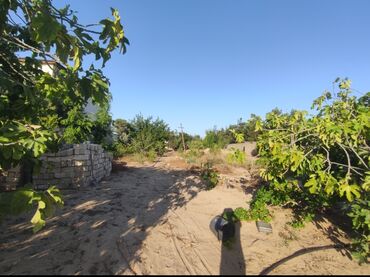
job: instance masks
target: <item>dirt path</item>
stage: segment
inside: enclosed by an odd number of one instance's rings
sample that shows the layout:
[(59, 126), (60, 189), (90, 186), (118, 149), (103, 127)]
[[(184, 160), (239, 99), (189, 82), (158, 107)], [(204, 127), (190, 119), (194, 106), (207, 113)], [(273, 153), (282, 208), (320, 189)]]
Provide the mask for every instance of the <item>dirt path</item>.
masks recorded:
[[(287, 228), (285, 224), (289, 219), (288, 212), (276, 209), (273, 223), (273, 233), (269, 235), (258, 233), (254, 223), (244, 223), (237, 230), (237, 240), (231, 250), (224, 248), (209, 229), (211, 219), (222, 212), (224, 208), (235, 208), (246, 205), (246, 201), (252, 197), (240, 183), (225, 182), (211, 191), (207, 191), (199, 178), (186, 169), (186, 165), (175, 156), (168, 156), (160, 159), (157, 163), (143, 166), (131, 162), (122, 170), (115, 173), (96, 187), (90, 187), (82, 191), (65, 191), (65, 207), (52, 219), (48, 222), (47, 227), (37, 234), (32, 235), (29, 224), (23, 223), (25, 218), (9, 219), (2, 225), (0, 235), (0, 274), (221, 274), (258, 274), (262, 271), (273, 274), (370, 274), (368, 266), (359, 266), (348, 258), (347, 253), (324, 247), (333, 244), (333, 240), (338, 239), (346, 242), (343, 234), (326, 221), (308, 225), (302, 230), (298, 231)], [(248, 172), (244, 171), (243, 178), (248, 179)], [(277, 267), (268, 267), (281, 260)], [(321, 251), (311, 247), (322, 247)]]

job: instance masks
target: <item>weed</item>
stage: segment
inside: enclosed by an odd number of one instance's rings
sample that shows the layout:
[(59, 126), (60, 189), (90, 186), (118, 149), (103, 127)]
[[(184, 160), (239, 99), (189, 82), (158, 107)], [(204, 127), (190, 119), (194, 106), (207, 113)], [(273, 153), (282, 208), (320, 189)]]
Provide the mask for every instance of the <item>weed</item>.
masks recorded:
[(227, 162), (230, 164), (244, 165), (246, 162), (246, 156), (245, 152), (241, 151), (238, 149), (233, 149), (234, 151), (233, 153), (229, 153), (226, 158)]
[(202, 164), (201, 169), (201, 178), (205, 181), (207, 182), (207, 189), (212, 189), (217, 186), (217, 185), (219, 182), (219, 176), (218, 172), (214, 169), (211, 163), (207, 162), (208, 163)]
[(245, 209), (240, 207), (236, 209), (235, 209), (234, 213), (235, 219), (236, 217), (238, 221), (249, 221), (251, 220), (249, 211), (248, 211)]

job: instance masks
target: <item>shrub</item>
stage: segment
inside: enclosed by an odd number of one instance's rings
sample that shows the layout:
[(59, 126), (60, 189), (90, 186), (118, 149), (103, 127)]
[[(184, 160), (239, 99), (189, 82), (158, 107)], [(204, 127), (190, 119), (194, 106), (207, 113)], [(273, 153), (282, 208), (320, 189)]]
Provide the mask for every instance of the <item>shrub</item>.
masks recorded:
[(131, 144), (132, 148), (135, 153), (146, 153), (150, 151), (155, 151), (158, 155), (162, 155), (165, 151), (166, 143), (169, 138), (169, 129), (167, 125), (164, 121), (159, 119), (153, 120), (152, 117), (145, 118), (141, 115), (137, 115), (130, 123), (133, 129), (131, 134), (132, 140)]
[(230, 164), (244, 165), (246, 162), (246, 156), (245, 152), (241, 151), (238, 149), (233, 149), (233, 153), (229, 153), (226, 158), (227, 162)]
[(190, 150), (200, 150), (204, 149), (204, 146), (202, 140), (198, 139), (194, 139), (189, 142), (188, 146)]
[(202, 150), (203, 148), (203, 144), (201, 140), (195, 139), (197, 140), (192, 140), (189, 144), (189, 150), (183, 153), (183, 157), (185, 158), (187, 163), (192, 164), (197, 163), (204, 153)]
[(129, 154), (140, 154), (141, 157), (146, 158), (155, 159), (154, 156), (161, 155), (165, 152), (166, 146), (170, 133), (168, 126), (163, 120), (157, 119), (155, 120), (151, 117), (145, 118), (141, 115), (138, 115), (130, 122), (118, 118), (114, 123), (117, 135), (116, 150), (116, 155)]
[[(170, 135), (168, 143), (168, 147), (169, 147), (176, 151), (184, 151), (183, 140), (182, 142), (182, 137), (181, 133), (175, 132), (171, 132)], [(201, 139), (196, 137), (198, 136), (192, 136), (184, 132), (183, 134), (185, 146), (187, 149), (190, 148), (190, 145), (193, 140), (199, 140)]]
[(252, 220), (250, 218), (250, 213), (245, 209), (240, 207), (236, 209), (235, 208), (234, 214), (235, 218), (239, 221), (248, 221)]
[(212, 130), (210, 130), (206, 131), (206, 135), (203, 141), (204, 147), (212, 149), (214, 148), (219, 149), (225, 148), (224, 147), (231, 142), (230, 136), (225, 136), (225, 132), (222, 130), (218, 130), (215, 128)]
[(354, 229), (358, 234), (357, 238), (354, 241), (352, 248), (352, 254), (354, 258), (358, 259), (360, 263), (367, 262), (370, 256), (369, 246), (370, 244), (370, 199), (368, 194), (366, 199), (358, 199), (348, 208), (350, 209), (348, 215), (352, 220)]

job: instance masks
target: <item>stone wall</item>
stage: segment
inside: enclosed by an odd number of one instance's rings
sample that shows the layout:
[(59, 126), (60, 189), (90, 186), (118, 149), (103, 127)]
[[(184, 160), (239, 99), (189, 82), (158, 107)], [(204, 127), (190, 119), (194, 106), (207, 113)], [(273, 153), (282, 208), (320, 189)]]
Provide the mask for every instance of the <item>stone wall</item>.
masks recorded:
[[(109, 176), (112, 168), (112, 162), (113, 156), (105, 152), (100, 145), (84, 143), (85, 144), (77, 144), (66, 146), (57, 153), (46, 153), (39, 159), (43, 162), (37, 174), (35, 169), (32, 177), (34, 189), (45, 189), (52, 185), (56, 185), (60, 189), (84, 187), (94, 183), (98, 183), (104, 177)], [(22, 186), (22, 172), (26, 168), (18, 166), (6, 171), (0, 171), (0, 191), (6, 191), (13, 190), (18, 186)]]
[(16, 167), (6, 171), (0, 171), (0, 190), (2, 191), (6, 191), (15, 190), (16, 188), (19, 184), (21, 177), (20, 165)]
[(94, 183), (98, 183), (103, 178), (110, 175), (112, 167), (112, 162), (113, 156), (110, 154), (105, 152), (101, 146), (96, 144), (76, 144), (68, 148), (61, 150), (56, 153), (51, 153), (45, 154), (41, 157), (42, 165), (38, 174), (33, 174), (33, 183), (36, 189), (45, 189), (51, 185), (55, 185), (62, 189), (69, 188), (75, 188), (84, 187)]

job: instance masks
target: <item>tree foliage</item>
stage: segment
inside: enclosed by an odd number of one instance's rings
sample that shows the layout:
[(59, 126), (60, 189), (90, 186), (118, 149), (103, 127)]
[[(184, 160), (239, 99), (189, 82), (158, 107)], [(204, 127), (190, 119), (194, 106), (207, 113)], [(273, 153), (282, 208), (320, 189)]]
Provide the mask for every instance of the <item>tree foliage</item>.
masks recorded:
[(21, 188), (14, 192), (4, 193), (0, 194), (0, 219), (8, 215), (18, 215), (29, 210), (32, 206), (36, 206), (36, 210), (30, 222), (33, 224), (33, 231), (36, 232), (43, 228), (46, 222), (45, 221), (46, 218), (54, 214), (56, 206), (62, 206), (63, 204), (62, 196), (59, 191), (54, 185), (45, 191), (41, 192), (34, 191), (31, 187), (25, 187)]
[(107, 105), (100, 107), (95, 115), (95, 116), (91, 130), (91, 137), (90, 139), (93, 143), (100, 144), (105, 148), (109, 149), (111, 145), (113, 142), (113, 125), (112, 127), (113, 122), (112, 117), (109, 112), (109, 106), (107, 103)]
[[(110, 57), (112, 51), (119, 46), (124, 53), (128, 42), (124, 35), (119, 15), (116, 10), (112, 9), (113, 19), (104, 19), (97, 24), (84, 26), (79, 23), (75, 13), (67, 6), (61, 9), (56, 8), (50, 0), (29, 1), (1, 0), (0, 5), (0, 46), (1, 50), (0, 57), (0, 80), (1, 84), (0, 111), (1, 153), (7, 153), (0, 158), (0, 167), (5, 168), (16, 165), (23, 156), (37, 157), (47, 149), (47, 143), (58, 140), (56, 133), (57, 128), (64, 129), (63, 135), (66, 142), (86, 140), (86, 135), (91, 131), (92, 123), (82, 112), (89, 99), (102, 106), (107, 104), (109, 99), (109, 81), (103, 74), (102, 70), (93, 65), (83, 68), (83, 58), (88, 55), (94, 55), (96, 60), (102, 60), (103, 67)], [(41, 70), (41, 62), (46, 60), (53, 61), (58, 69), (58, 73), (54, 76)], [(20, 61), (20, 56), (26, 57)]]
[(206, 130), (206, 135), (204, 139), (204, 146), (211, 149), (218, 149), (223, 148), (227, 145), (233, 143), (240, 143), (246, 141), (256, 141), (258, 136), (262, 132), (259, 130), (255, 130), (255, 126), (257, 121), (262, 119), (258, 116), (252, 114), (249, 119), (245, 122), (240, 118), (236, 124), (232, 124), (226, 128), (217, 129), (216, 127), (211, 130)]
[[(102, 69), (115, 49), (120, 48), (121, 53), (125, 52), (128, 41), (124, 34), (118, 11), (112, 8), (112, 18), (103, 19), (97, 24), (82, 25), (78, 20), (76, 12), (70, 9), (69, 5), (58, 9), (51, 0), (0, 0), (0, 148), (0, 171), (17, 165), (24, 160), (36, 160), (41, 154), (62, 142), (78, 142), (88, 139), (90, 132), (94, 127), (92, 121), (82, 112), (90, 98), (93, 103), (103, 107), (107, 105), (110, 99), (108, 79), (104, 75)], [(98, 61), (102, 61), (101, 68), (93, 64), (85, 65), (84, 58), (91, 55)], [(51, 69), (56, 70), (58, 74), (50, 74), (42, 70), (43, 63)]]
[(215, 126), (212, 130), (208, 130), (207, 129), (205, 138), (203, 140), (204, 145), (206, 148), (215, 149), (220, 149), (225, 147), (225, 146), (233, 141), (233, 137), (232, 133), (230, 133), (223, 129), (218, 130)]
[(146, 153), (152, 150), (158, 154), (158, 155), (162, 155), (165, 151), (166, 144), (169, 138), (169, 129), (167, 124), (162, 120), (158, 118), (154, 121), (152, 117), (145, 118), (141, 115), (137, 115), (131, 122), (132, 130), (131, 137), (132, 135), (132, 140), (131, 145), (134, 151), (135, 152)]
[(124, 144), (128, 144), (130, 141), (130, 134), (132, 131), (132, 127), (130, 123), (123, 119), (116, 119), (118, 120), (114, 120), (113, 124), (114, 128), (114, 132), (116, 136), (116, 139), (119, 143)]
[[(345, 201), (349, 207), (355, 208), (362, 203), (361, 212), (357, 213), (352, 212), (353, 224), (354, 229), (365, 238), (365, 244), (370, 240), (369, 225), (370, 212), (369, 205), (362, 204), (369, 200), (370, 180), (369, 162), (370, 154), (370, 149), (369, 145), (370, 135), (369, 129), (370, 125), (369, 93), (360, 99), (353, 96), (349, 79), (337, 80), (339, 87), (338, 92), (326, 92), (312, 103), (315, 114), (310, 117), (306, 111), (293, 111), (289, 113), (281, 113), (276, 110), (266, 115), (265, 121), (256, 121), (256, 130), (262, 132), (257, 143), (261, 163), (265, 166), (260, 175), (270, 183), (273, 189), (289, 196), (298, 210), (307, 207), (306, 211), (317, 212), (326, 207), (333, 207), (333, 203), (340, 201)], [(369, 252), (361, 254), (369, 255)]]
[[(258, 136), (261, 132), (255, 130), (255, 125), (256, 121), (260, 120), (261, 118), (255, 114), (251, 114), (250, 118), (245, 122), (241, 119), (239, 120), (237, 124), (233, 124), (229, 126), (226, 130), (227, 134), (230, 131), (233, 135), (231, 143), (237, 143), (240, 141), (244, 142), (245, 141), (256, 141)], [(242, 135), (242, 139), (237, 140), (239, 139), (235, 135), (235, 133), (239, 134), (239, 136)]]
[(121, 155), (125, 153), (132, 154), (139, 154), (145, 156), (161, 155), (164, 153), (170, 137), (170, 130), (167, 124), (162, 120), (158, 118), (154, 120), (151, 116), (146, 118), (140, 114), (128, 123), (126, 120), (120, 119), (115, 120), (114, 124), (117, 137), (116, 152), (118, 148)]
[[(171, 131), (168, 143), (168, 146), (173, 149), (176, 150), (184, 151), (184, 147), (182, 141), (182, 137), (181, 133), (175, 131)], [(185, 132), (183, 132), (184, 141), (186, 149), (189, 149), (190, 145), (191, 144), (193, 140), (201, 140), (199, 136), (193, 136)]]

